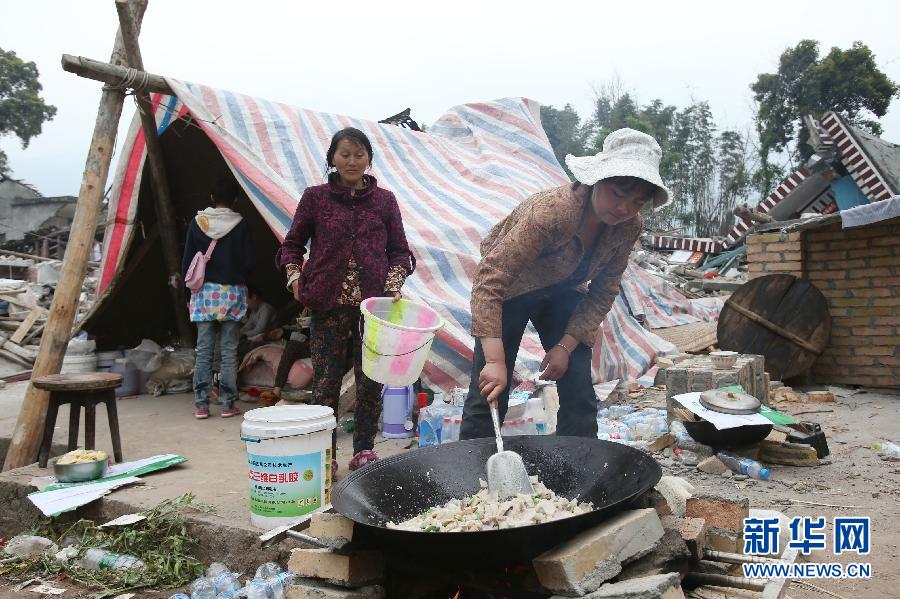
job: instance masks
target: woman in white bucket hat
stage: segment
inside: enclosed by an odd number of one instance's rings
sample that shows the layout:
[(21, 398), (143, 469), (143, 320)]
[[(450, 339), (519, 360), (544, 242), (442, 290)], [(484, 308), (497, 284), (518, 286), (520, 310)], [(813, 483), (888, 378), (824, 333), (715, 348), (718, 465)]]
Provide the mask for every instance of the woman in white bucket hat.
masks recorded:
[(556, 426), (558, 435), (597, 437), (597, 405), (591, 373), (592, 350), (600, 326), (613, 304), (631, 250), (639, 236), (643, 222), (639, 212), (646, 207), (662, 208), (671, 198), (659, 174), (660, 148), (654, 137), (625, 127), (610, 134), (604, 142), (603, 151), (591, 157), (566, 156), (566, 161), (577, 182), (532, 195), (491, 230), (480, 246), (482, 257), (472, 284), (472, 332), (476, 339), (471, 383), (464, 408), (461, 439), (493, 436), (488, 402), (497, 402), (501, 420), (505, 415), (515, 359), (526, 326), (530, 320), (538, 332), (545, 352), (540, 379), (556, 381), (561, 402)]

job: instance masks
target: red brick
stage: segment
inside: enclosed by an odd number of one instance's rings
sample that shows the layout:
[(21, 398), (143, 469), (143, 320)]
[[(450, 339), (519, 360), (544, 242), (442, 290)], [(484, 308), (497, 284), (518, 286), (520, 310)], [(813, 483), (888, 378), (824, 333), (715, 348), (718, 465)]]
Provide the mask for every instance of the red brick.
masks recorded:
[[(840, 326), (848, 326), (867, 325), (871, 323), (871, 318), (853, 317), (851, 318), (843, 318), (835, 319), (835, 324), (838, 324)], [(851, 311), (853, 309), (847, 309)]]
[[(849, 269), (849, 277), (852, 279), (868, 277), (891, 277), (893, 274), (889, 268), (881, 267), (876, 268), (869, 268)], [(896, 280), (900, 281), (900, 277)]]
[(707, 494), (689, 498), (686, 505), (686, 516), (705, 519), (707, 526), (715, 527), (737, 532), (743, 532), (743, 520), (749, 516), (749, 501), (745, 498), (728, 498)]
[(900, 326), (900, 316), (889, 316), (887, 317), (878, 317), (872, 320), (873, 325), (894, 326)]
[(840, 279), (847, 279), (847, 271), (825, 271), (823, 272), (810, 272), (809, 277), (811, 281), (825, 280)]
[(825, 288), (820, 290), (826, 298), (847, 298), (851, 297), (851, 290), (847, 289), (837, 289)]
[(748, 241), (754, 243), (776, 243), (781, 241), (781, 237), (779, 233), (770, 233), (768, 234), (754, 234), (747, 237)]
[(846, 251), (821, 251), (817, 252), (811, 252), (807, 254), (807, 263), (811, 265), (814, 263), (823, 264), (831, 260), (843, 260), (848, 258), (848, 255)]
[(889, 278), (876, 278), (872, 279), (872, 284), (879, 287), (900, 287), (900, 277), (891, 277)]
[(840, 280), (832, 281), (829, 285), (835, 288), (866, 288), (871, 286), (871, 280), (867, 279), (849, 279), (847, 280)]
[(856, 307), (861, 307), (868, 306), (870, 301), (868, 298), (835, 298), (828, 303), (831, 305), (837, 306)]
[(780, 261), (781, 257), (780, 254), (772, 252), (765, 252), (767, 253), (755, 254), (753, 256), (753, 260), (759, 262), (767, 262)]
[(885, 366), (900, 366), (900, 358), (894, 357), (880, 357), (876, 359), (878, 363)]
[(868, 356), (859, 356), (855, 357), (842, 358), (837, 362), (842, 365), (859, 366), (867, 366), (875, 364), (875, 358)]
[(832, 241), (829, 246), (831, 250), (850, 250), (864, 248), (868, 246), (870, 240), (844, 240), (840, 241)]
[(666, 516), (660, 519), (664, 530), (676, 530), (688, 546), (695, 559), (702, 559), (703, 555), (703, 551), (706, 544), (706, 524), (704, 519), (700, 518), (680, 518), (673, 516)]
[(883, 247), (879, 248), (861, 248), (853, 250), (852, 255), (856, 258), (873, 258), (890, 256), (894, 253), (891, 248), (886, 248)]
[(850, 308), (850, 313), (854, 316), (881, 316), (883, 317), (890, 316), (892, 311), (890, 307), (860, 307), (858, 308)]
[(887, 266), (900, 267), (900, 259), (897, 257), (885, 257), (881, 258), (869, 258), (868, 261), (871, 266)]
[(839, 230), (831, 232), (825, 230), (821, 230), (810, 234), (810, 239), (817, 241), (826, 241), (844, 239), (844, 233)]
[(854, 374), (860, 375), (877, 376), (887, 376), (892, 374), (894, 369), (888, 366), (882, 367), (863, 367), (854, 369)]
[(766, 251), (771, 252), (794, 251), (800, 252), (800, 246), (799, 242), (781, 242), (779, 243), (771, 243), (766, 245)]
[(893, 234), (895, 235), (883, 237), (871, 240), (873, 246), (891, 246), (900, 245), (900, 236)]
[(885, 377), (875, 377), (873, 381), (868, 384), (873, 384), (880, 387), (896, 387), (900, 386), (900, 377), (893, 376), (889, 376)]
[(877, 288), (859, 288), (855, 289), (851, 288), (850, 291), (851, 295), (855, 297), (890, 297), (892, 294), (889, 289)]
[(833, 307), (829, 309), (829, 311), (832, 317), (848, 316), (848, 308), (843, 308)]
[(889, 356), (894, 355), (895, 351), (894, 348), (886, 347), (864, 347), (853, 350), (853, 352), (859, 355), (884, 356)]
[(895, 347), (900, 345), (900, 336), (886, 336), (884, 337), (872, 337), (867, 340), (870, 344), (878, 346), (891, 346)]
[(833, 337), (830, 342), (834, 345), (845, 346), (857, 346), (870, 345), (872, 340), (855, 337)]
[(872, 303), (876, 306), (900, 306), (900, 297), (891, 297), (893, 298), (881, 299), (875, 299)]
[(817, 241), (815, 242), (807, 242), (805, 245), (806, 250), (811, 254), (814, 252), (822, 252), (828, 250), (828, 246), (827, 242), (821, 241)]

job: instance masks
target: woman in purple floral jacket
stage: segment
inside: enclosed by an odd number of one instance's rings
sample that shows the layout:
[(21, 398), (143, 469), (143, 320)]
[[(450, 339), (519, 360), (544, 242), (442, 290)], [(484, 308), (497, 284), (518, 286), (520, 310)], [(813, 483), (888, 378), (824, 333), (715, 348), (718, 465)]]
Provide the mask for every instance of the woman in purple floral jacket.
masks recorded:
[[(377, 180), (368, 173), (373, 157), (372, 145), (364, 133), (354, 128), (345, 128), (334, 135), (326, 155), (329, 172), (327, 184), (306, 188), (300, 200), (291, 227), (276, 257), (279, 267), (283, 268), (294, 297), (312, 311), (310, 347), (314, 373), (313, 402), (337, 410), (348, 342), (352, 344), (356, 382), (354, 455), (349, 465), (352, 471), (378, 458), (373, 450), (378, 418), (382, 408), (381, 385), (368, 378), (362, 371), (359, 304), (365, 299), (375, 296), (393, 296), (397, 301), (404, 281), (414, 271), (415, 261), (408, 247), (398, 204), (393, 193), (378, 186)], [(304, 262), (306, 243), (311, 240), (309, 256)], [(337, 462), (333, 460), (332, 468), (336, 470)]]

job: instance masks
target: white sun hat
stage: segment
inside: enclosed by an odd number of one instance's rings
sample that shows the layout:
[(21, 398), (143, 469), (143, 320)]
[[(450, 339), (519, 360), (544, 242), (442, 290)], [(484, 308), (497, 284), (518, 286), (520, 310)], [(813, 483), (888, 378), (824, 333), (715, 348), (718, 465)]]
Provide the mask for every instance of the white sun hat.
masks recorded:
[(660, 146), (652, 136), (630, 128), (623, 128), (610, 133), (605, 139), (602, 151), (592, 156), (577, 157), (570, 154), (564, 160), (578, 182), (588, 185), (592, 185), (599, 181), (613, 177), (634, 177), (642, 179), (656, 186), (658, 190), (653, 197), (653, 209), (658, 210), (671, 202), (671, 194), (664, 184), (659, 173), (661, 154)]

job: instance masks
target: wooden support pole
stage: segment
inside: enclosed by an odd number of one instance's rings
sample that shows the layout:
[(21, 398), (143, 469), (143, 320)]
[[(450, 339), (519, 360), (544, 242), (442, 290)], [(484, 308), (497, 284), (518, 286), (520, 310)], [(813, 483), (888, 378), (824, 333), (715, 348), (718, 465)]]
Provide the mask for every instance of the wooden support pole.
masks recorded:
[[(170, 282), (181, 281), (181, 257), (176, 233), (177, 227), (168, 180), (151, 99), (146, 91), (136, 90), (135, 95), (138, 105), (147, 151), (147, 161), (152, 179), (152, 189), (154, 193), (157, 219), (168, 287), (174, 313), (178, 334), (183, 347), (193, 347), (193, 338), (182, 285), (174, 286)], [(115, 4), (119, 16), (120, 28), (128, 62), (135, 69), (143, 71), (144, 67), (138, 40), (138, 33), (134, 27), (128, 0), (116, 0)]]
[[(55, 292), (48, 319), (33, 370), (33, 377), (59, 373), (70, 336), (102, 206), (102, 202), (125, 95), (121, 89), (104, 88), (102, 94), (84, 172), (73, 222), (63, 261), (60, 279)], [(34, 462), (40, 445), (48, 404), (49, 393), (29, 385), (18, 418), (4, 464), (4, 470), (21, 467)], [(125, 63), (124, 45), (121, 34), (117, 34), (110, 63), (120, 65)], [(133, 14), (138, 30), (146, 7), (146, 0), (135, 0)]]
[[(83, 57), (63, 54), (61, 61), (63, 70), (80, 76), (113, 85), (121, 84), (129, 79), (129, 70), (127, 66), (106, 63)], [(137, 82), (146, 82), (145, 89), (150, 92), (157, 92), (169, 95), (176, 95), (162, 76), (139, 71), (131, 74)]]

